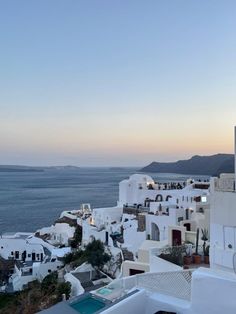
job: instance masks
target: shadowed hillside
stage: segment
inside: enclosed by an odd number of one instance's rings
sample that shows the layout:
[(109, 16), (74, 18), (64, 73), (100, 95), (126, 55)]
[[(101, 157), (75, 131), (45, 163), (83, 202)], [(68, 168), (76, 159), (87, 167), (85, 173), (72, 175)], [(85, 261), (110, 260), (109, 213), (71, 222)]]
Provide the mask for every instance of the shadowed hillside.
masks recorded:
[(187, 160), (180, 160), (176, 162), (153, 162), (147, 166), (141, 169), (142, 172), (148, 172), (171, 173), (185, 174), (202, 175), (218, 175), (221, 173), (230, 173), (234, 172), (234, 154), (215, 154), (217, 155), (205, 156), (199, 156), (197, 155)]

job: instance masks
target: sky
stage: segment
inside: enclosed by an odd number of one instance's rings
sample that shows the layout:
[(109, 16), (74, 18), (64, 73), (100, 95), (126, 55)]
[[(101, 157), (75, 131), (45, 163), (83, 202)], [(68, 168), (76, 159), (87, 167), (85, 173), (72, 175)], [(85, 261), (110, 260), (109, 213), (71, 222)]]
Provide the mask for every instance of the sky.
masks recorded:
[(233, 153), (233, 128), (236, 122), (236, 0), (230, 0), (67, 0), (9, 0), (0, 2), (0, 164), (46, 165), (109, 166), (143, 166), (153, 161), (172, 161), (189, 158), (193, 155), (211, 155), (219, 152)]

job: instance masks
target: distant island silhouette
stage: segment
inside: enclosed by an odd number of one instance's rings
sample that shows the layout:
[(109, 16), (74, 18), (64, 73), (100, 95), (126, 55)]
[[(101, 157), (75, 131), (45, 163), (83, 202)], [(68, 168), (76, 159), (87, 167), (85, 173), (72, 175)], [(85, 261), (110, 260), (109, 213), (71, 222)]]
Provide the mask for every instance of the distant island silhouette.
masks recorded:
[(172, 173), (194, 175), (204, 175), (217, 176), (221, 173), (234, 173), (234, 154), (226, 154), (220, 153), (215, 155), (207, 156), (202, 156), (196, 155), (186, 160), (181, 160), (174, 162), (153, 162), (146, 166), (139, 171), (144, 172), (149, 172), (168, 173)]
[(65, 166), (50, 166), (46, 167), (32, 166), (11, 165), (0, 165), (0, 172), (42, 172), (49, 169), (49, 170), (52, 169), (58, 170), (65, 169), (71, 170), (75, 169), (79, 169), (79, 167), (75, 166), (69, 166), (71, 165)]

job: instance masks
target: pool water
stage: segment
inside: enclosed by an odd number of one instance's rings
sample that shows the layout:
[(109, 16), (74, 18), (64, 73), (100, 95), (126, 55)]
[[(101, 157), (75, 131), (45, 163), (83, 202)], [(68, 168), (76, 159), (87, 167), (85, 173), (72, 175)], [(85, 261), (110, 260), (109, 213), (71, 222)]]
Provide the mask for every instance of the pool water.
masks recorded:
[(113, 290), (109, 288), (102, 288), (98, 290), (97, 293), (101, 294), (102, 295), (109, 295)]
[(95, 313), (99, 310), (105, 307), (106, 304), (105, 303), (90, 296), (78, 301), (77, 303), (71, 304), (71, 307), (77, 311), (81, 314), (91, 314)]

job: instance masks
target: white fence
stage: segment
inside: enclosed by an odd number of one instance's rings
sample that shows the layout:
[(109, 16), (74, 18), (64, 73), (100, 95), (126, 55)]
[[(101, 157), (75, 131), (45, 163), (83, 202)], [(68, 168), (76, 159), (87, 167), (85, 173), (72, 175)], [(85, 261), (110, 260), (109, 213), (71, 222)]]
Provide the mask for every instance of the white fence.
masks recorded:
[(147, 273), (136, 276), (137, 280), (137, 287), (144, 288), (152, 292), (156, 292), (162, 294), (167, 295), (186, 300), (191, 300), (191, 287), (192, 271), (186, 270), (181, 271), (168, 272), (156, 273)]

